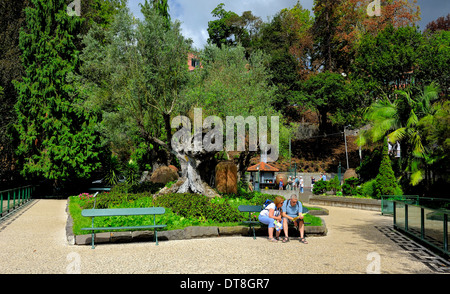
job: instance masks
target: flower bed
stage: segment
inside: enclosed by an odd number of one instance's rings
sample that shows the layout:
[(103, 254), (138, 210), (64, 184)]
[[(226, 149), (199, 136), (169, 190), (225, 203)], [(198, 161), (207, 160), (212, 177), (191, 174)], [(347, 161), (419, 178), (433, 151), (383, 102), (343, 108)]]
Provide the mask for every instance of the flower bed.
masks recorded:
[[(81, 210), (86, 209), (93, 208), (95, 202), (95, 208), (123, 208), (160, 206), (166, 208), (166, 214), (157, 217), (157, 222), (163, 224), (167, 224), (166, 230), (171, 230), (182, 229), (193, 226), (216, 226), (220, 227), (229, 226), (240, 226), (242, 221), (247, 220), (249, 214), (238, 212), (238, 205), (260, 205), (267, 199), (273, 199), (277, 195), (272, 195), (255, 192), (236, 195), (222, 195), (222, 197), (209, 198), (203, 195), (193, 194), (168, 194), (154, 199), (151, 192), (129, 193), (122, 186), (121, 188), (113, 189), (108, 193), (102, 193), (97, 195), (95, 200), (92, 194), (85, 193), (75, 196), (70, 197), (69, 204), (69, 211), (73, 221), (73, 235), (79, 235), (83, 234), (81, 228), (91, 226), (91, 219), (81, 216)], [(141, 225), (153, 221), (153, 216), (129, 216), (125, 217), (110, 217), (94, 218), (95, 226), (107, 227), (112, 226), (128, 226)], [(321, 218), (319, 218), (309, 214), (305, 216), (305, 222), (312, 223), (308, 226), (322, 226)], [(256, 220), (259, 214), (254, 214)]]

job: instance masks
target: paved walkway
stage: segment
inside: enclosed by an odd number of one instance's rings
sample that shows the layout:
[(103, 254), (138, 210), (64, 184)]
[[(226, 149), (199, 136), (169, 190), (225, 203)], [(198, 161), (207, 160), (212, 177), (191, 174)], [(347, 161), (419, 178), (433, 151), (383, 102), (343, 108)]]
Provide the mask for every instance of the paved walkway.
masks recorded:
[[(401, 274), (434, 273), (428, 266), (418, 260), (390, 239), (378, 229), (392, 227), (392, 218), (376, 212), (334, 207), (326, 207), (331, 214), (323, 217), (328, 229), (328, 235), (324, 237), (308, 237), (309, 245), (302, 244), (295, 240), (285, 243), (269, 243), (266, 238), (234, 237), (226, 237), (173, 241), (161, 241), (157, 247), (154, 243), (99, 244), (94, 251), (88, 246), (68, 245), (66, 238), (65, 228), (67, 217), (65, 200), (34, 200), (12, 217), (0, 223), (0, 274), (11, 273), (28, 273), (51, 274), (80, 273), (84, 274), (99, 273), (188, 274), (364, 274), (368, 272), (379, 272), (383, 274)], [(284, 263), (286, 267), (278, 266), (276, 262)]]

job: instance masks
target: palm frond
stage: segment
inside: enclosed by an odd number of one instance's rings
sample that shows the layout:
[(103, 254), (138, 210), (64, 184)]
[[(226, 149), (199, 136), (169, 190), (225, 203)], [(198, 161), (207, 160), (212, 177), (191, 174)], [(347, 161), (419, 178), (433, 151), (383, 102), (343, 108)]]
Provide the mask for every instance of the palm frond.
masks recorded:
[(411, 178), (410, 179), (411, 185), (415, 186), (421, 182), (423, 180), (424, 176), (424, 172), (421, 170), (417, 170), (411, 174)]
[(386, 135), (386, 133), (395, 129), (396, 123), (396, 119), (394, 118), (388, 118), (374, 125), (371, 130), (371, 139), (375, 142), (382, 140)]
[(423, 180), (424, 176), (424, 172), (422, 166), (421, 161), (417, 159), (413, 159), (409, 164), (406, 170), (410, 172), (410, 183), (414, 186), (415, 186)]
[(399, 128), (393, 131), (393, 132), (388, 135), (389, 140), (391, 143), (395, 143), (401, 141), (406, 137), (408, 133), (407, 132), (407, 128), (403, 127), (404, 128)]
[(413, 109), (412, 109), (409, 116), (406, 124), (408, 128), (411, 128), (416, 126), (419, 120), (416, 114)]
[(416, 130), (410, 137), (410, 143), (411, 141), (413, 148), (413, 152), (412, 150), (413, 156), (414, 156), (418, 158), (423, 158), (425, 153), (425, 149), (422, 143), (421, 137), (419, 133)]

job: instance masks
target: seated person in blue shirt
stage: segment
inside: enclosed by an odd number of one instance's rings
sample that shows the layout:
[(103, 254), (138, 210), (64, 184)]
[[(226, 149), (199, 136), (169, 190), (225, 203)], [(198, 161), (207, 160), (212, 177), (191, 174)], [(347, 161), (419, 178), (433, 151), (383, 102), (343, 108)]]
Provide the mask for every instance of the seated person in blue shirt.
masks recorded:
[[(292, 195), (289, 200), (285, 201), (282, 206), (283, 228), (285, 235), (283, 242), (289, 242), (288, 231), (288, 222), (294, 222), (294, 226), (299, 228), (300, 238), (299, 240), (301, 243), (308, 244), (308, 243), (304, 237), (304, 217), (302, 213), (303, 208), (301, 203), (298, 199), (297, 195)], [(299, 217), (298, 219), (294, 221), (295, 217)]]

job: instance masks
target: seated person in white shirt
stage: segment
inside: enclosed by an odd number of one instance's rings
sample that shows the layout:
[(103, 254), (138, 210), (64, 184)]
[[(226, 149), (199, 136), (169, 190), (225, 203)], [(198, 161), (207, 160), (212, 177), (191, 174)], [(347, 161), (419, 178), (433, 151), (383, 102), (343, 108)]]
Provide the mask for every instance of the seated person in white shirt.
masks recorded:
[[(282, 219), (280, 211), (283, 204), (284, 198), (280, 196), (274, 198), (274, 202), (269, 204), (266, 208), (261, 211), (258, 218), (261, 223), (268, 225), (269, 241), (276, 243), (282, 229)], [(276, 240), (273, 236), (273, 232), (276, 228)], [(277, 228), (277, 221), (280, 224)]]

